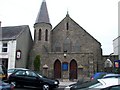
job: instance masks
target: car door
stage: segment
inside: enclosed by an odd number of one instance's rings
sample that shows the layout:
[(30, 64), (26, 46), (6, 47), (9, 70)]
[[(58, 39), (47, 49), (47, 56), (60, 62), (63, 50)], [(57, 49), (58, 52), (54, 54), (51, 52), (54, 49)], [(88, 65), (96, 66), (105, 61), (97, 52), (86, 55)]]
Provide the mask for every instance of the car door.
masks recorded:
[(26, 71), (26, 73), (25, 80), (26, 78), (25, 82), (26, 80), (26, 85), (29, 86), (40, 87), (42, 85), (40, 83), (42, 82), (40, 81), (38, 76), (35, 72), (31, 71), (27, 70), (29, 71)]
[(13, 75), (11, 76), (13, 76), (12, 79), (12, 80), (21, 85), (25, 85), (25, 76), (26, 74), (24, 70), (20, 70), (18, 71)]

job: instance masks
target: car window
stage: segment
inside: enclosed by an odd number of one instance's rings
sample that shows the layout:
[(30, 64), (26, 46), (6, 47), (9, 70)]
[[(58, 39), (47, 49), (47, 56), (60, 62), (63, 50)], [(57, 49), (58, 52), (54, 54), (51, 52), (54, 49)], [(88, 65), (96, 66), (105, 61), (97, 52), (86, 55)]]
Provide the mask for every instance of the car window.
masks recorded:
[(79, 89), (83, 88), (87, 88), (100, 82), (97, 80), (93, 80), (91, 81), (85, 82), (78, 86), (80, 87), (78, 87)]
[(111, 87), (110, 90), (120, 90), (120, 86), (113, 86), (115, 87)]
[(9, 68), (8, 73), (13, 73), (14, 71), (14, 69), (10, 69)]
[(25, 75), (25, 71), (18, 71), (14, 74), (17, 76), (24, 76)]
[(43, 78), (43, 76), (39, 74), (36, 74), (41, 78)]
[(33, 77), (37, 77), (37, 76), (34, 72), (30, 71), (26, 71), (26, 75), (29, 76)]
[(102, 85), (102, 83), (96, 83), (98, 84), (94, 84), (89, 87), (90, 88), (94, 88)]

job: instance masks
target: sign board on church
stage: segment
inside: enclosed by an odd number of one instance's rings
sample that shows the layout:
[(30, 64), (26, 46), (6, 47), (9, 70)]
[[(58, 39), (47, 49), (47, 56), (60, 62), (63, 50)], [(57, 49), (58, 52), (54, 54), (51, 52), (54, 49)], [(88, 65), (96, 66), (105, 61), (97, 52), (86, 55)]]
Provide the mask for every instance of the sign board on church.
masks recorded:
[(120, 60), (114, 60), (114, 67), (116, 68), (120, 68)]

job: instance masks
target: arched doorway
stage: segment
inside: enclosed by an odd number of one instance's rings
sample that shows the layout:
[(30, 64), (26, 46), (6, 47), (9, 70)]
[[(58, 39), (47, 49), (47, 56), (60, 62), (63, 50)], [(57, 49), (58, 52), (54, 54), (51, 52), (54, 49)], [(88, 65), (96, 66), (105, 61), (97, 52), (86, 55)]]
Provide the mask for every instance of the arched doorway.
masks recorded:
[(73, 59), (72, 61), (71, 59), (70, 66), (70, 71), (69, 78), (72, 79), (77, 79), (77, 62)]
[(57, 59), (54, 64), (54, 78), (56, 78), (60, 79), (61, 77), (61, 62)]

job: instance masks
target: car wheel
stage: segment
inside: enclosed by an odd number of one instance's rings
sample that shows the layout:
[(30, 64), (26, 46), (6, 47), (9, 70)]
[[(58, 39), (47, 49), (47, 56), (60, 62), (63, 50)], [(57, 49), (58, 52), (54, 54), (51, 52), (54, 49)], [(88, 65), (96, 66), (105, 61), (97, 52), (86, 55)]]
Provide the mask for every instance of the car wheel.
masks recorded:
[(44, 84), (43, 86), (43, 90), (49, 90), (49, 85), (48, 84)]

